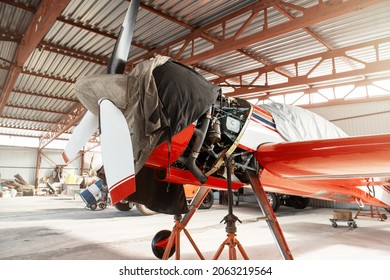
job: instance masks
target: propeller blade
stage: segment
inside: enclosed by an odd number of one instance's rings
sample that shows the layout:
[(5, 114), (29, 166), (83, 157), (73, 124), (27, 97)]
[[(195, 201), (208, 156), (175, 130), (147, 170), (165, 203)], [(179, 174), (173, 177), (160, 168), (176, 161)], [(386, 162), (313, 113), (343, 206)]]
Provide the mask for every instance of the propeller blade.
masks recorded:
[(85, 115), (80, 122), (73, 132), (62, 154), (63, 159), (66, 163), (70, 160), (74, 158), (77, 154), (83, 147), (91, 137), (93, 133), (97, 130), (98, 126), (98, 117), (94, 115), (88, 110)]
[[(122, 113), (112, 102), (107, 99), (99, 100), (100, 104), (100, 118), (102, 157), (103, 157), (105, 173), (111, 196), (112, 204), (116, 203), (135, 191), (135, 174), (131, 139), (126, 120)], [(108, 66), (107, 74), (122, 74), (124, 72), (130, 49), (137, 15), (140, 3), (140, 0), (132, 0), (129, 6)], [(80, 123), (76, 128), (63, 153), (63, 157), (66, 162), (78, 152), (89, 139), (98, 126), (98, 118), (88, 111)]]
[(115, 204), (129, 195), (135, 192), (135, 171), (131, 138), (127, 122), (122, 112), (108, 99), (100, 100), (100, 131), (101, 151), (107, 183), (111, 196), (112, 204)]
[(139, 10), (140, 0), (131, 0), (131, 2), (128, 9), (123, 23), (122, 24), (120, 32), (109, 63), (108, 70), (107, 74), (120, 74), (124, 72), (130, 49), (136, 20), (138, 11)]

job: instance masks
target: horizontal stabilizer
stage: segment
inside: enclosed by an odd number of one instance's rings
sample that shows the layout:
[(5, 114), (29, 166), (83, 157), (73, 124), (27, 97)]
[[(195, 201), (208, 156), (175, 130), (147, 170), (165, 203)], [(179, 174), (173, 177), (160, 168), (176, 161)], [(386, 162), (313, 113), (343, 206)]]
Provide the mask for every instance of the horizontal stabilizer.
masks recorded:
[(127, 122), (122, 112), (108, 99), (104, 99), (100, 101), (100, 135), (102, 156), (107, 184), (110, 192), (112, 203), (115, 204), (129, 195), (135, 192), (135, 174), (134, 161), (131, 138)]
[(98, 117), (94, 115), (88, 110), (85, 115), (80, 122), (73, 132), (62, 154), (63, 158), (66, 163), (75, 158), (77, 154), (89, 140), (94, 132), (98, 129)]

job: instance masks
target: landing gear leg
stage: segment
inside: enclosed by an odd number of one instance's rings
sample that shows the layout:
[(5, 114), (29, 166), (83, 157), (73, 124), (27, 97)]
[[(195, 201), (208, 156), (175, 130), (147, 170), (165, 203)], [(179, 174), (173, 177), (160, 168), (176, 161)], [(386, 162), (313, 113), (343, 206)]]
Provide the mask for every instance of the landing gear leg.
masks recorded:
[(248, 171), (247, 173), (253, 190), (255, 193), (260, 207), (268, 226), (276, 241), (278, 247), (283, 259), (292, 261), (293, 257), (284, 236), (280, 226), (269, 202), (267, 196), (261, 183), (259, 175), (253, 172)]

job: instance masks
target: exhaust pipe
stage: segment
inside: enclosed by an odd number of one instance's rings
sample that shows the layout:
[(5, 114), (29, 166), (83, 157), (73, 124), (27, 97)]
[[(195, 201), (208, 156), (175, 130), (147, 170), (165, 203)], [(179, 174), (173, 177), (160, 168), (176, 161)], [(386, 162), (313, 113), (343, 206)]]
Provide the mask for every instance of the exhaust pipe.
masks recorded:
[(197, 167), (195, 162), (199, 154), (207, 133), (211, 118), (211, 114), (212, 108), (210, 107), (209, 111), (202, 116), (202, 123), (200, 127), (195, 129), (194, 133), (195, 139), (192, 149), (191, 154), (187, 157), (183, 157), (179, 159), (190, 171), (201, 184), (205, 183), (207, 180), (207, 178), (199, 168)]

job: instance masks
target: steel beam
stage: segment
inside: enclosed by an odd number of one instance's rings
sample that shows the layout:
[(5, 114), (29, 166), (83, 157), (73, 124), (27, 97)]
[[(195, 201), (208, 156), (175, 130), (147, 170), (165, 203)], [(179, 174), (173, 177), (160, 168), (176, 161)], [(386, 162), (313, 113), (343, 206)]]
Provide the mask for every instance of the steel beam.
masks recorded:
[[(244, 96), (252, 93), (267, 94), (277, 89), (282, 90), (289, 87), (300, 85), (309, 85), (314, 82), (319, 83), (344, 77), (360, 75), (364, 75), (379, 71), (381, 69), (386, 70), (386, 65), (381, 65), (389, 62), (387, 60), (374, 62), (379, 67), (377, 69), (369, 63), (359, 62), (366, 67), (359, 69), (354, 69), (341, 73), (333, 73), (329, 75), (324, 75), (310, 79), (310, 75), (319, 64), (313, 65), (312, 69), (305, 74), (301, 74), (298, 66), (304, 62), (311, 61), (317, 59), (319, 63), (329, 59), (333, 61), (337, 58), (344, 58), (347, 60), (358, 60), (350, 56), (347, 56), (347, 52), (367, 47), (373, 47), (374, 51), (378, 52), (379, 45), (390, 42), (390, 37), (371, 41), (350, 46), (342, 48), (336, 49), (299, 58), (257, 68), (229, 75), (228, 75), (209, 81), (216, 84), (220, 84), (232, 79), (236, 80), (244, 80), (243, 76), (257, 76), (266, 75), (278, 69), (283, 69), (288, 66), (295, 65), (297, 73), (292, 73), (287, 82), (273, 85), (262, 85), (267, 87), (260, 91), (259, 88), (247, 88), (249, 87), (234, 89), (236, 90), (228, 95), (233, 96)], [(247, 80), (245, 84), (250, 84), (253, 82)]]
[(36, 12), (36, 9), (33, 7), (26, 4), (17, 2), (18, 1), (6, 0), (1, 0), (1, 2), (2, 2), (15, 7), (21, 9), (34, 13)]
[(38, 187), (39, 181), (39, 172), (41, 164), (41, 153), (42, 149), (40, 148), (38, 148), (37, 151), (36, 167), (35, 178), (35, 189), (39, 188)]
[(286, 34), (296, 30), (308, 27), (330, 19), (375, 5), (383, 3), (383, 0), (349, 0), (347, 1), (320, 1), (319, 4), (309, 8), (304, 8), (302, 16), (280, 24), (273, 27), (267, 28), (253, 34), (237, 38), (233, 36), (222, 40), (214, 45), (212, 49), (192, 55), (193, 56), (181, 60), (182, 63), (189, 65), (220, 55), (224, 53), (254, 44), (272, 38)]
[[(312, 103), (305, 105), (300, 105), (300, 107), (307, 108), (316, 107), (320, 107), (338, 105), (347, 104), (360, 103), (364, 100), (365, 101), (385, 101), (390, 99), (390, 90), (385, 89), (381, 88), (383, 90), (389, 92), (389, 95), (370, 97), (355, 99), (344, 99), (346, 98), (329, 99), (328, 101), (320, 103)], [(355, 87), (351, 91), (358, 87), (365, 86), (374, 86), (380, 88), (379, 86), (375, 85), (375, 82), (381, 81), (386, 78), (381, 77), (379, 78), (369, 78), (371, 79), (366, 78), (362, 80), (350, 82), (337, 83), (337, 84), (330, 86), (329, 85), (316, 87), (310, 87), (306, 89), (297, 91), (298, 92), (302, 92), (302, 95), (307, 94), (320, 93), (321, 90), (332, 88), (345, 86), (353, 85)], [(279, 93), (268, 94), (263, 96), (258, 97), (258, 100), (266, 100), (270, 97), (281, 96), (288, 94), (292, 94), (296, 92), (281, 92)], [(297, 100), (301, 98), (300, 96)]]
[(77, 103), (70, 111), (67, 115), (66, 115), (48, 132), (43, 135), (40, 139), (40, 143), (39, 145), (40, 149), (42, 149), (48, 145), (48, 144), (58, 137), (63, 133), (68, 130), (73, 126), (77, 124), (82, 117), (83, 117), (87, 110), (83, 107), (81, 103)]
[[(259, 1), (255, 3), (249, 5), (237, 11), (199, 28), (194, 28), (190, 26), (184, 26), (189, 29), (193, 30), (187, 34), (164, 45), (157, 48), (151, 49), (149, 53), (140, 56), (136, 58), (129, 61), (127, 65), (131, 65), (139, 61), (152, 57), (155, 53), (162, 54), (173, 57), (175, 55), (170, 55), (169, 52), (170, 47), (182, 42), (186, 42), (193, 41), (200, 37), (213, 43), (219, 43), (224, 40), (218, 38), (207, 33), (207, 29), (208, 30), (217, 26), (225, 23), (233, 18), (240, 17), (248, 12), (261, 9), (265, 9), (270, 7), (281, 2), (281, 0), (267, 0), (263, 1)], [(181, 61), (185, 64), (187, 62)], [(159, 12), (154, 12), (157, 14)], [(170, 20), (170, 18), (166, 18)], [(195, 64), (195, 62), (191, 64)]]
[(59, 54), (61, 55), (75, 58), (79, 60), (83, 60), (94, 63), (106, 66), (108, 63), (109, 59), (106, 57), (99, 56), (79, 51), (56, 44), (44, 41), (40, 43), (38, 47), (42, 50), (43, 50)]
[(16, 120), (23, 121), (38, 123), (49, 124), (56, 124), (57, 122), (45, 120), (35, 119), (28, 119), (20, 117), (10, 116), (1, 116), (1, 118), (6, 119)]
[(353, 77), (362, 76), (375, 73), (384, 72), (389, 70), (389, 61), (381, 61), (379, 62), (375, 62), (367, 63), (363, 69), (359, 69), (333, 74), (310, 78), (307, 75), (290, 78), (287, 82), (269, 86), (265, 88), (242, 88), (236, 89), (233, 93), (229, 93), (225, 95), (232, 97), (251, 98), (256, 98), (254, 94), (258, 94), (258, 96), (265, 95), (272, 95), (272, 92), (280, 91), (284, 91), (285, 93), (298, 86), (302, 86), (302, 91), (304, 86), (309, 87), (309, 86), (320, 85), (324, 82), (327, 82), (329, 86), (337, 84), (337, 80), (342, 81), (346, 79), (350, 79), (350, 83), (354, 83)]
[(75, 98), (68, 98), (56, 96), (51, 95), (47, 94), (45, 94), (37, 92), (32, 92), (24, 90), (14, 90), (16, 89), (12, 90), (12, 93), (29, 95), (38, 97), (43, 98), (48, 98), (53, 99), (70, 102), (80, 102)]
[(17, 79), (23, 68), (24, 64), (43, 38), (54, 24), (57, 18), (68, 4), (71, 0), (59, 0), (55, 1), (47, 0), (42, 0), (38, 8), (37, 9), (33, 19), (22, 39), (16, 52), (14, 60), (14, 64), (9, 74), (2, 93), (0, 101), (0, 114), (2, 113), (5, 105)]
[[(13, 126), (0, 125), (0, 128), (16, 130), (30, 131), (41, 132), (45, 133), (49, 131), (47, 129), (37, 128), (29, 128)], [(2, 135), (18, 136), (25, 137), (41, 138), (41, 136), (33, 136), (18, 134), (14, 133), (6, 134), (2, 134), (0, 133)]]
[(20, 43), (22, 36), (16, 33), (10, 32), (2, 28), (0, 28), (0, 40), (3, 41), (9, 41), (13, 42)]
[(54, 80), (66, 83), (75, 83), (75, 79), (71, 79), (60, 77), (58, 76), (41, 73), (35, 71), (29, 70), (22, 70), (20, 73), (22, 74), (29, 75), (41, 78), (50, 79), (50, 80)]
[(48, 113), (62, 114), (67, 114), (66, 112), (62, 112), (57, 110), (52, 110), (39, 108), (27, 106), (12, 105), (8, 104), (7, 103), (6, 107), (11, 108), (25, 110), (36, 111)]

